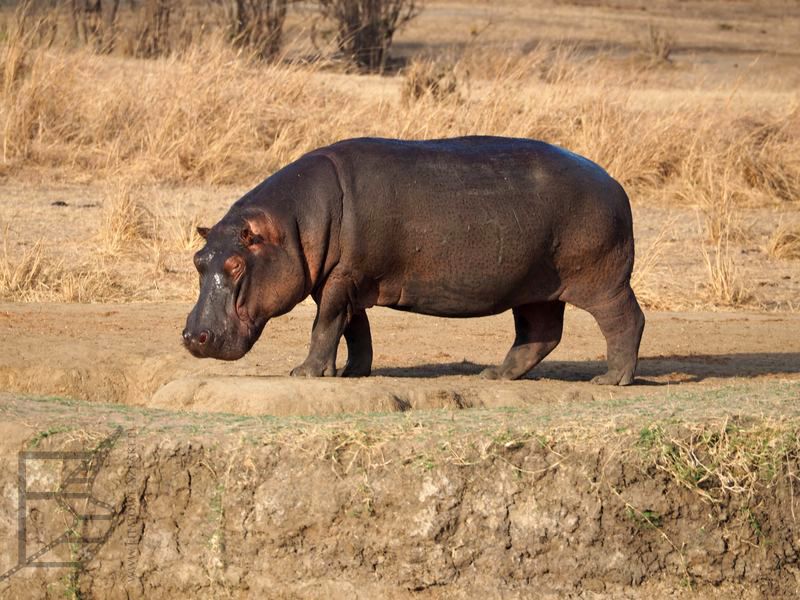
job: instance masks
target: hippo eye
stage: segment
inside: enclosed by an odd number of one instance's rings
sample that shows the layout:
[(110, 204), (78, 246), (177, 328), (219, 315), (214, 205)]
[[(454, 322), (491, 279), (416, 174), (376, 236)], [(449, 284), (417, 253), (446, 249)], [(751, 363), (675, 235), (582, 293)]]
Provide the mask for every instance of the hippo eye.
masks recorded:
[(241, 256), (235, 255), (231, 255), (225, 262), (223, 267), (225, 271), (234, 281), (239, 279), (245, 271), (245, 263)]

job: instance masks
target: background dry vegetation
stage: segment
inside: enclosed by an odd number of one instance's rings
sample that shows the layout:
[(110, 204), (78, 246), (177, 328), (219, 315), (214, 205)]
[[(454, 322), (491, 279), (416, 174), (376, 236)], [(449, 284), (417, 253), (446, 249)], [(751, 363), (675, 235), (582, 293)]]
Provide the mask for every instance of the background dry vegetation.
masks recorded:
[(111, 35), (107, 20), (80, 22), (74, 9), (6, 6), (0, 53), (2, 73), (0, 100), (2, 254), (0, 258), (0, 297), (7, 299), (77, 301), (190, 299), (196, 285), (189, 258), (196, 244), (194, 225), (214, 222), (241, 193), (304, 152), (339, 139), (364, 135), (409, 138), (429, 138), (481, 133), (538, 138), (566, 147), (601, 164), (626, 187), (634, 204), (638, 252), (634, 286), (648, 308), (739, 307), (797, 310), (800, 290), (800, 50), (795, 46), (800, 10), (794, 2), (549, 2), (430, 1), (425, 3), (387, 3), (400, 6), (393, 46), (383, 37), (378, 55), (361, 56), (346, 44), (333, 2), (295, 3), (263, 2), (273, 11), (260, 34), (233, 28), (229, 4), (180, 2), (122, 3)]

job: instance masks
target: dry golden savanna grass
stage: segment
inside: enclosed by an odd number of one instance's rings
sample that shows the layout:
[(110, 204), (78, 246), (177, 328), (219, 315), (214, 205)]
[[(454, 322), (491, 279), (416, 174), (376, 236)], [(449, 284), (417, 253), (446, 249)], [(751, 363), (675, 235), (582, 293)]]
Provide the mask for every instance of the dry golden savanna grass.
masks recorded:
[(8, 245), (8, 226), (6, 226), (2, 251), (0, 258), (0, 296), (26, 302), (49, 301), (72, 302), (88, 302), (119, 301), (127, 299), (124, 286), (109, 265), (97, 260), (77, 265), (67, 265), (63, 259), (49, 256), (43, 248), (43, 243), (39, 239), (29, 248), (14, 256), (10, 255)]
[(800, 259), (800, 227), (796, 226), (792, 227), (782, 223), (778, 225), (768, 242), (767, 251), (770, 256), (780, 259)]
[[(601, 19), (594, 30), (587, 29), (590, 18), (614, 13), (605, 3), (582, 7), (559, 4), (554, 13), (581, 25), (571, 39), (555, 41), (555, 20), (543, 13), (546, 27), (524, 43), (512, 20), (500, 17), (523, 9), (478, 2), (431, 2), (408, 30), (428, 43), (399, 72), (380, 77), (351, 74), (323, 57), (313, 60), (288, 52), (277, 62), (255, 61), (214, 35), (199, 37), (179, 52), (150, 61), (43, 42), (35, 18), (10, 20), (0, 53), (3, 71), (0, 117), (3, 176), (10, 181), (82, 182), (104, 187), (105, 206), (84, 261), (101, 274), (122, 260), (138, 264), (134, 272), (163, 271), (170, 255), (188, 257), (197, 242), (191, 231), (200, 217), (146, 191), (153, 186), (232, 186), (242, 191), (310, 149), (344, 138), (365, 135), (425, 139), (476, 133), (538, 138), (561, 145), (600, 163), (625, 186), (636, 206), (668, 206), (699, 214), (703, 235), (691, 252), (698, 268), (707, 270), (706, 279), (683, 305), (738, 305), (752, 297), (742, 292), (731, 244), (747, 234), (741, 211), (769, 207), (795, 210), (800, 196), (800, 105), (796, 90), (779, 83), (785, 67), (773, 66), (773, 80), (756, 63), (727, 78), (696, 72), (673, 57), (681, 54), (681, 34), (695, 42), (705, 38), (725, 52), (724, 27), (738, 28), (741, 45), (760, 38), (751, 30), (739, 5), (728, 20), (703, 16), (711, 9), (701, 6), (696, 21), (681, 21), (668, 12), (669, 2), (654, 3), (655, 21), (638, 19), (636, 11), (620, 12), (620, 21), (634, 24), (614, 47), (615, 21)], [(110, 295), (97, 292), (66, 293), (54, 285), (12, 276), (38, 262), (56, 265), (60, 259), (35, 246), (5, 250), (0, 296), (15, 299), (41, 298), (100, 300)], [(669, 257), (663, 232), (641, 248), (635, 280), (651, 307), (675, 306), (651, 284), (660, 263)], [(470, 25), (457, 45), (437, 46), (435, 25), (450, 14)], [(792, 237), (766, 244), (773, 261), (791, 257)], [(460, 29), (439, 28), (444, 43)], [(771, 11), (761, 7), (767, 23), (773, 23)], [(784, 52), (779, 35), (772, 52)], [(592, 34), (605, 43), (588, 46)], [(398, 53), (403, 52), (403, 37), (397, 37)], [(133, 291), (145, 282), (128, 281)]]

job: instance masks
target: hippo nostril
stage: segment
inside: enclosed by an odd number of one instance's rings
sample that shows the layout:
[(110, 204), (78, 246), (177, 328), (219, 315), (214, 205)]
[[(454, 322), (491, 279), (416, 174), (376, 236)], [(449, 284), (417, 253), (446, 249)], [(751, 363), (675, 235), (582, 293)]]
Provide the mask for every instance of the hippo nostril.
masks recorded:
[(202, 331), (198, 336), (198, 342), (200, 345), (204, 345), (208, 341), (210, 334), (206, 331)]

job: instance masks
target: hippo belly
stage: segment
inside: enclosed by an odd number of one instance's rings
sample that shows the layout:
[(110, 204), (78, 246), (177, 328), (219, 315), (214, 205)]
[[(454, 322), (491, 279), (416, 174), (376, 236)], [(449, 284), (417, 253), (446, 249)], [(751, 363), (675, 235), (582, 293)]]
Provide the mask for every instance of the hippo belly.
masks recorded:
[(559, 280), (553, 260), (551, 231), (525, 214), (517, 215), (514, 205), (490, 201), (473, 207), (462, 206), (460, 217), (441, 220), (441, 216), (416, 214), (393, 245), (392, 259), (381, 264), (395, 267), (377, 281), (379, 293), (376, 304), (425, 314), (448, 317), (468, 317), (500, 313), (518, 304), (552, 298), (558, 294)]

